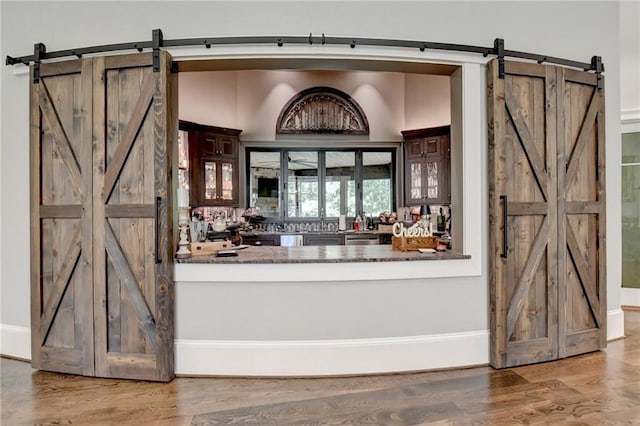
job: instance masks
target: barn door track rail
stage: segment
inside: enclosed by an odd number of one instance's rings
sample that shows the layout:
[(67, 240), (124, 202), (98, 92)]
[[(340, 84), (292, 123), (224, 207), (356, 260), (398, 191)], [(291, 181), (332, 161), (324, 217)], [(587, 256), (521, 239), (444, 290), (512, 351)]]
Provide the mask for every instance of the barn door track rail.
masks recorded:
[(535, 61), (539, 63), (549, 63), (581, 69), (585, 71), (594, 71), (598, 77), (598, 89), (601, 89), (601, 74), (605, 70), (600, 56), (593, 56), (590, 62), (581, 62), (562, 58), (505, 49), (504, 39), (496, 38), (493, 47), (486, 47), (448, 43), (405, 40), (350, 37), (330, 37), (325, 35), (315, 36), (311, 33), (307, 36), (247, 36), (173, 39), (164, 39), (162, 30), (155, 28), (152, 32), (152, 40), (95, 46), (48, 52), (44, 43), (35, 43), (34, 48), (34, 54), (20, 57), (6, 56), (5, 65), (12, 65), (23, 64), (28, 66), (34, 63), (34, 82), (39, 82), (39, 65), (44, 60), (76, 56), (81, 59), (83, 55), (130, 50), (136, 50), (141, 52), (145, 49), (152, 49), (153, 55), (153, 66), (155, 71), (159, 70), (159, 52), (160, 48), (195, 46), (204, 46), (208, 48), (219, 45), (275, 44), (281, 48), (286, 44), (315, 44), (348, 45), (352, 48), (359, 46), (375, 46), (409, 48), (416, 48), (422, 51), (429, 50), (446, 50), (482, 54), (483, 56), (494, 55), (499, 59), (499, 77), (504, 78), (504, 57), (518, 58)]

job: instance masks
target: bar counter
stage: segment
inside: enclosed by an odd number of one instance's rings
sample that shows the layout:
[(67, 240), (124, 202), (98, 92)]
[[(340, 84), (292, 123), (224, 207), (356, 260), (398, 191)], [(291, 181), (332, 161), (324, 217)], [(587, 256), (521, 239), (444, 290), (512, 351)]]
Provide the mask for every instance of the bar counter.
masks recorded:
[(352, 246), (313, 246), (291, 247), (269, 246), (251, 246), (237, 250), (238, 256), (226, 257), (217, 257), (212, 255), (196, 256), (186, 259), (175, 259), (175, 263), (208, 264), (260, 264), (303, 263), (342, 263), (365, 262), (411, 261), (432, 260), (463, 259), (469, 259), (470, 256), (449, 251), (423, 254), (418, 251), (401, 251), (393, 250), (391, 245), (356, 245)]

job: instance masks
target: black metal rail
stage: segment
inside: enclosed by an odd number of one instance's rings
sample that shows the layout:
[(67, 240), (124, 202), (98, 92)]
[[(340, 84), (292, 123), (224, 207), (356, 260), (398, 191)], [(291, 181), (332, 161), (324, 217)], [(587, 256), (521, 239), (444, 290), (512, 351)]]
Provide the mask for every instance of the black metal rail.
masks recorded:
[(134, 50), (141, 52), (145, 49), (152, 49), (156, 54), (160, 48), (194, 46), (203, 46), (207, 48), (220, 45), (274, 44), (280, 47), (289, 44), (349, 45), (352, 49), (358, 46), (374, 46), (393, 47), (426, 50), (446, 50), (480, 54), (484, 56), (495, 55), (503, 62), (505, 57), (517, 58), (535, 61), (539, 63), (551, 63), (581, 69), (585, 71), (593, 71), (599, 75), (604, 71), (604, 66), (599, 56), (592, 57), (591, 62), (582, 62), (561, 58), (537, 54), (504, 49), (504, 39), (496, 38), (493, 47), (486, 47), (448, 43), (405, 40), (367, 38), (353, 37), (328, 37), (323, 34), (315, 37), (311, 32), (308, 36), (247, 36), (173, 39), (163, 39), (162, 30), (156, 29), (152, 33), (152, 40), (87, 47), (49, 52), (43, 43), (36, 43), (34, 47), (34, 54), (18, 57), (6, 56), (5, 65), (15, 65), (20, 64), (29, 65), (33, 62), (37, 67), (42, 60), (76, 56), (80, 58), (84, 55), (108, 52)]

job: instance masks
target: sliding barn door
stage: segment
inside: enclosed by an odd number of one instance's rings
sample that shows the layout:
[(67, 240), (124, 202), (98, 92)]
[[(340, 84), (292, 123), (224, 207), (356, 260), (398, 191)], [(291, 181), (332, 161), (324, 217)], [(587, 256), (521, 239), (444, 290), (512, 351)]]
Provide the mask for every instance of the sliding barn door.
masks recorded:
[(97, 58), (41, 65), (41, 78), (31, 89), (31, 161), (32, 321), (32, 357), (34, 368), (86, 375), (166, 381), (173, 379), (173, 296), (171, 219), (171, 147), (177, 136), (177, 86), (170, 71), (171, 57), (165, 52), (160, 52), (160, 70), (153, 71), (151, 53)]
[(91, 145), (92, 93), (92, 62), (76, 60), (63, 63), (41, 65), (39, 82), (31, 84), (30, 95), (31, 120), (30, 141), (31, 233), (31, 315), (32, 363), (35, 368), (75, 374), (92, 375), (94, 371), (93, 346), (92, 233), (92, 149)]
[(557, 210), (555, 168), (556, 141), (555, 136), (555, 69), (533, 64), (505, 63), (505, 79), (498, 79), (495, 60), (490, 73), (489, 99), (490, 137), (489, 157), (490, 161), (490, 252), (494, 261), (490, 268), (491, 291), (492, 365), (502, 367), (539, 362), (557, 358), (558, 348), (557, 245)]
[(558, 127), (559, 150), (558, 155), (559, 172), (558, 177), (559, 191), (558, 220), (560, 232), (558, 236), (559, 253), (560, 349), (560, 358), (596, 350), (606, 347), (606, 320), (605, 199), (604, 89), (596, 90), (596, 75), (580, 71), (559, 69), (558, 102), (558, 121), (564, 125)]
[(498, 60), (489, 63), (488, 81), (489, 153), (490, 269), (491, 364), (497, 368), (540, 362), (595, 350), (605, 345), (604, 318), (606, 314), (604, 268), (604, 146), (602, 102), (602, 91), (595, 88), (596, 75), (545, 65), (505, 62), (503, 79), (498, 74)]
[(176, 130), (177, 119), (167, 107), (172, 91), (169, 55), (161, 51), (160, 72), (153, 72), (151, 53), (94, 59), (94, 154), (93, 158), (94, 184), (94, 233), (95, 347), (96, 376), (156, 380), (170, 380), (173, 376), (173, 295), (172, 268), (169, 229), (172, 222), (167, 215), (173, 210), (170, 204), (169, 142)]

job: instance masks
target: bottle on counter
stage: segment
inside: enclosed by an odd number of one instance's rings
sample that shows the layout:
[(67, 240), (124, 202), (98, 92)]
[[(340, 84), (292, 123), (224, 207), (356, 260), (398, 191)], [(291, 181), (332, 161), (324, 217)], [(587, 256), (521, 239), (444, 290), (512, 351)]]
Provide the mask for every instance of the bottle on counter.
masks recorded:
[(437, 231), (442, 232), (446, 231), (445, 230), (445, 219), (443, 209), (444, 208), (440, 207), (438, 216), (437, 217)]
[(359, 214), (357, 216), (354, 222), (354, 231), (360, 231), (362, 228), (362, 220)]

